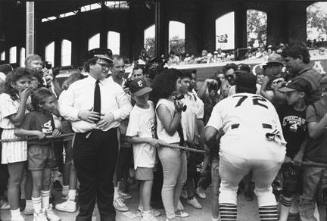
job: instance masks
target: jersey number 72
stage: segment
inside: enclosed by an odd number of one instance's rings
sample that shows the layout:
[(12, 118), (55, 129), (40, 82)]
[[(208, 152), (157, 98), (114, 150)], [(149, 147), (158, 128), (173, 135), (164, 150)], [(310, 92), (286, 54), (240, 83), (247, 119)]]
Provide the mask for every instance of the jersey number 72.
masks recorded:
[(241, 106), (244, 101), (249, 98), (249, 99), (253, 99), (252, 100), (253, 105), (258, 105), (263, 107), (267, 109), (268, 109), (268, 107), (265, 103), (267, 102), (267, 100), (260, 96), (251, 96), (250, 98), (246, 95), (235, 95), (232, 97), (238, 97), (240, 98), (235, 106), (236, 107)]

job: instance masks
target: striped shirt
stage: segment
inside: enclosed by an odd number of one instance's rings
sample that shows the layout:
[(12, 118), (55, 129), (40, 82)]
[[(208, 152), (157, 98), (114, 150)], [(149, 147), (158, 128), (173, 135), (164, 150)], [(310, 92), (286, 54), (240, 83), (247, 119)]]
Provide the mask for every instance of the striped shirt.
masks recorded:
[[(16, 114), (20, 105), (19, 100), (13, 100), (8, 94), (4, 93), (0, 95), (0, 126), (3, 130), (1, 137), (1, 139), (13, 139), (17, 138), (14, 133), (15, 126), (9, 119), (10, 116)], [(2, 152), (1, 163), (4, 164), (19, 162), (26, 161), (27, 159), (27, 141), (21, 141), (19, 142), (6, 142), (2, 143)]]

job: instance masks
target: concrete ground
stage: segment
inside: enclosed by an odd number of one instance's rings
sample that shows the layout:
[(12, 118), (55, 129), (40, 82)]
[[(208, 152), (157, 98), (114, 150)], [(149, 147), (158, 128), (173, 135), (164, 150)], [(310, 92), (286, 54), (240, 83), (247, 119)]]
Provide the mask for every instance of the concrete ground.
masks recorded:
[[(195, 209), (187, 204), (183, 203), (186, 212), (190, 213), (190, 216), (181, 220), (186, 221), (211, 221), (211, 208), (210, 204), (211, 202), (210, 191), (207, 192), (208, 199), (203, 200), (199, 199), (199, 201), (203, 207), (202, 209)], [(238, 221), (259, 221), (257, 209), (257, 203), (255, 198), (253, 201), (246, 201), (243, 195), (240, 195), (238, 201), (239, 199), (238, 212)], [(125, 201), (130, 210), (127, 212), (122, 213), (120, 212), (117, 213), (116, 221), (139, 221), (141, 218), (136, 216), (137, 203), (138, 195), (134, 190), (132, 199)], [(77, 213), (67, 213), (59, 212), (55, 210), (55, 211), (60, 217), (62, 221), (74, 221)], [(2, 210), (1, 215), (2, 221), (10, 221), (10, 215), (9, 210)], [(158, 217), (158, 221), (165, 221), (164, 210), (159, 210), (164, 214)], [(98, 214), (97, 209), (92, 221), (100, 221)], [(25, 219), (27, 221), (33, 221), (33, 216), (26, 216)]]
[[(210, 203), (211, 201), (209, 191), (208, 192), (208, 199), (203, 200), (199, 199), (199, 201), (203, 207), (202, 209), (196, 209), (184, 203), (185, 211), (189, 213), (190, 216), (181, 220), (185, 221), (211, 221), (211, 208)], [(258, 216), (256, 208), (257, 208), (255, 200), (250, 202), (245, 200), (243, 196), (241, 195), (239, 196), (239, 200), (238, 221), (259, 221)], [(136, 216), (136, 211), (138, 203), (137, 202), (138, 197), (136, 191), (134, 191), (132, 199), (126, 201), (126, 202), (130, 210), (131, 211), (122, 213), (120, 212), (117, 213), (116, 221), (139, 221), (141, 218)], [(73, 221), (77, 213), (65, 213), (59, 212), (55, 210), (56, 213), (60, 216), (62, 221)], [(10, 215), (9, 210), (2, 210), (1, 215), (2, 221), (10, 221)], [(100, 220), (98, 216), (96, 211), (92, 221), (96, 221)], [(25, 219), (27, 221), (33, 221), (33, 216), (26, 216)], [(165, 216), (161, 215), (158, 219), (158, 221), (165, 221)], [(163, 215), (164, 211), (160, 210)]]

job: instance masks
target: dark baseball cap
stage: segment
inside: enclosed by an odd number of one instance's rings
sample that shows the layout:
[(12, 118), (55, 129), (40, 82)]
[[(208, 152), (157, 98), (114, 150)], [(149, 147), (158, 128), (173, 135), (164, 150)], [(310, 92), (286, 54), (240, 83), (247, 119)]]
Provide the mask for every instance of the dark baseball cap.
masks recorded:
[(114, 62), (113, 61), (112, 56), (112, 51), (110, 49), (102, 48), (96, 48), (94, 49), (93, 49), (89, 51), (88, 50), (87, 58), (88, 60), (93, 58), (97, 58), (105, 60), (109, 62), (110, 63)]
[(238, 70), (234, 73), (236, 74), (235, 85), (239, 88), (243, 88), (254, 90), (256, 90), (256, 83), (257, 81), (256, 76), (251, 73), (250, 73), (246, 71)]
[(310, 83), (307, 80), (300, 78), (296, 79), (294, 79), (294, 80), (287, 83), (285, 87), (280, 88), (279, 91), (285, 93), (294, 91), (305, 92), (307, 94), (309, 94), (312, 89), (312, 87)]
[(130, 92), (135, 96), (141, 96), (148, 93), (152, 91), (152, 88), (148, 87), (144, 79), (134, 79), (136, 80), (132, 80), (129, 85)]

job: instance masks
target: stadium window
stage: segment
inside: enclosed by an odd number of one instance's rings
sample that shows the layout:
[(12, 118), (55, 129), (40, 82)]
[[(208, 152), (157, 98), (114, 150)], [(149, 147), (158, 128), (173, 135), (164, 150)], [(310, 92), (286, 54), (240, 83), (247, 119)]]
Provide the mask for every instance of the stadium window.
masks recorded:
[(129, 7), (128, 2), (126, 1), (106, 1), (105, 4), (108, 8), (117, 9), (128, 9)]
[(9, 63), (14, 64), (12, 63), (17, 63), (17, 48), (18, 47), (14, 46), (10, 48), (9, 53)]
[(71, 61), (72, 45), (71, 41), (64, 39), (63, 41), (62, 39), (61, 48), (61, 66), (67, 66), (71, 65)]
[(109, 49), (111, 49), (113, 54), (118, 54), (119, 56), (120, 52), (120, 33), (112, 31), (109, 31), (108, 34), (108, 39), (107, 37), (108, 41), (107, 44)]
[(24, 47), (23, 46), (20, 50), (20, 66), (23, 67), (25, 66), (26, 51)]
[(247, 10), (247, 45), (253, 48), (257, 48), (259, 47), (266, 46), (267, 40), (267, 13), (257, 10)]
[(41, 20), (42, 22), (46, 22), (55, 20), (58, 18), (55, 16), (49, 16), (51, 17), (43, 18)]
[(59, 18), (63, 18), (75, 15), (78, 11), (70, 11), (72, 12), (63, 13), (59, 15)]
[(169, 24), (169, 51), (172, 51), (178, 54), (182, 54), (185, 53), (185, 24), (181, 22), (175, 21), (170, 21)]
[[(325, 19), (326, 21), (327, 11), (327, 2), (317, 2), (312, 4), (307, 7), (307, 19), (306, 23), (307, 39), (309, 47), (313, 48), (320, 47), (324, 47), (326, 46), (327, 38), (327, 29)], [(318, 53), (321, 54), (321, 52)]]
[(3, 61), (5, 61), (6, 57), (6, 54), (4, 50), (3, 52), (1, 52), (0, 56), (0, 60)]
[(235, 36), (235, 29), (234, 31), (235, 23), (235, 14), (234, 12), (230, 12), (228, 13), (223, 15), (216, 19), (215, 26), (216, 24), (216, 49), (220, 49), (219, 48), (224, 50), (229, 49), (233, 49), (235, 48), (235, 44), (234, 40)]
[(88, 50), (94, 49), (95, 48), (99, 48), (100, 46), (100, 33), (96, 34), (89, 38), (88, 43)]
[(45, 61), (49, 63), (50, 65), (51, 63), (53, 67), (54, 65), (55, 49), (55, 43), (54, 41), (50, 43), (45, 47)]
[(154, 57), (155, 53), (155, 25), (152, 25), (148, 27), (148, 28), (144, 30), (144, 48), (149, 56), (152, 57)]
[(99, 3), (96, 3), (87, 5), (81, 7), (81, 12), (84, 12), (94, 10), (101, 8), (101, 4)]

